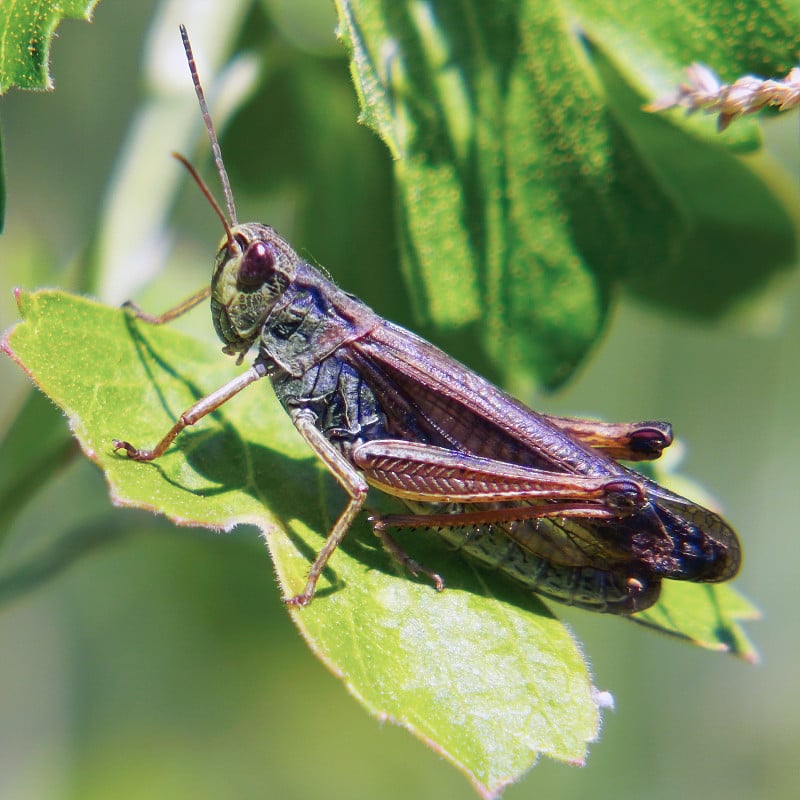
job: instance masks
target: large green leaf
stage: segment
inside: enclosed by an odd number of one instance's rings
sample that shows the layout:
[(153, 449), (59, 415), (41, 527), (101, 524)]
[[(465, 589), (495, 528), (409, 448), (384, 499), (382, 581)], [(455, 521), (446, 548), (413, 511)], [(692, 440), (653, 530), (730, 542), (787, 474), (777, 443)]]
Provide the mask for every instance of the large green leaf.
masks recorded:
[(55, 30), (63, 19), (72, 18), (90, 20), (98, 0), (7, 0), (0, 4), (0, 95), (13, 86), (27, 89), (52, 89), (53, 85), (48, 68), (49, 50)]
[[(445, 576), (449, 588), (441, 594), (405, 575), (384, 555), (362, 520), (334, 555), (308, 608), (289, 611), (314, 652), (373, 714), (405, 726), (460, 768), (484, 796), (491, 796), (530, 767), (540, 753), (572, 763), (583, 762), (587, 743), (598, 736), (599, 709), (585, 661), (570, 633), (537, 598), (518, 592), (494, 576), (477, 572), (418, 533), (408, 544), (409, 550)], [(236, 375), (238, 369), (215, 348), (167, 328), (144, 326), (120, 311), (56, 291), (19, 295), (23, 321), (7, 334), (2, 347), (65, 412), (83, 451), (104, 471), (115, 503), (152, 509), (180, 524), (229, 529), (244, 522), (257, 525), (264, 533), (285, 596), (302, 589), (308, 566), (344, 502), (343, 492), (311, 457), (266, 385), (251, 388), (190, 430), (157, 462), (142, 465), (115, 454), (110, 443), (117, 436), (147, 447), (158, 440), (184, 408)], [(669, 627), (660, 626), (655, 616), (647, 622), (720, 650), (723, 634), (694, 635), (712, 628), (685, 606), (669, 612)], [(734, 618), (743, 611), (740, 600), (708, 590), (715, 599), (717, 628), (735, 628), (724, 634), (727, 642), (740, 635)]]
[[(568, 762), (583, 762), (587, 742), (596, 738), (599, 717), (586, 665), (572, 635), (536, 599), (525, 600), (500, 584), (478, 578), (464, 565), (446, 566), (450, 589), (442, 594), (397, 572), (362, 522), (335, 555), (311, 606), (290, 612), (312, 649), (372, 713), (407, 727), (457, 765), (484, 794), (491, 795), (530, 767), (540, 752)], [(63, 407), (83, 449), (105, 472), (115, 503), (156, 509), (179, 523), (228, 529), (243, 522), (262, 528), (286, 595), (301, 589), (309, 564), (345, 497), (314, 462), (266, 386), (255, 388), (215, 413), (154, 465), (137, 464), (112, 453), (111, 440), (118, 436), (138, 442), (155, 441), (194, 398), (219, 386), (238, 370), (216, 350), (168, 329), (141, 328), (122, 312), (63, 294), (46, 292), (19, 297), (25, 321), (9, 334), (4, 347), (21, 362), (42, 389)]]
[[(340, 2), (338, 6), (367, 120), (379, 131), (395, 154), (404, 245), (418, 309), (431, 321), (444, 326), (462, 357), (478, 342), (512, 384), (525, 385), (531, 362), (540, 377), (553, 382), (564, 376), (599, 332), (614, 285), (624, 280), (645, 296), (684, 310), (718, 311), (769, 277), (794, 245), (785, 214), (754, 173), (719, 145), (753, 148), (756, 127), (734, 128), (719, 141), (710, 120), (643, 115), (638, 106), (676, 82), (684, 64), (711, 49), (724, 55), (735, 74), (762, 64), (764, 73), (790, 40), (791, 11), (770, 20), (771, 3), (754, 4), (749, 31), (773, 31), (773, 44), (756, 44), (745, 58), (738, 46), (715, 47), (726, 29), (712, 26), (690, 42), (676, 12), (650, 4), (461, 3), (457, 12), (446, 3), (379, 4)], [(334, 556), (311, 607), (290, 613), (312, 648), (372, 713), (406, 726), (454, 762), (487, 796), (520, 775), (540, 753), (578, 763), (597, 732), (598, 710), (585, 664), (571, 636), (543, 604), (450, 557), (419, 533), (404, 542), (410, 551), (446, 576), (449, 589), (441, 595), (401, 574), (382, 553), (362, 520)], [(253, 388), (187, 433), (155, 464), (134, 464), (110, 452), (114, 436), (152, 445), (187, 406), (237, 373), (218, 351), (167, 330), (139, 326), (120, 312), (61, 294), (22, 295), (23, 322), (8, 335), (3, 346), (65, 411), (84, 451), (105, 471), (116, 503), (148, 507), (180, 523), (226, 529), (247, 521), (264, 531), (285, 594), (295, 593), (345, 498), (333, 480), (314, 462), (265, 386)], [(755, 613), (732, 589), (669, 584), (661, 603), (635, 620), (708, 648), (755, 657), (738, 623)], [(0, 601), (58, 567), (56, 550), (32, 569), (0, 582)], [(32, 481), (49, 454), (25, 449), (26, 478)], [(351, 165), (345, 158), (327, 178), (331, 186), (349, 179)], [(101, 526), (77, 533), (75, 550), (95, 544)], [(695, 18), (724, 17), (725, 7), (705, 5), (694, 9)], [(335, 163), (340, 147), (313, 151), (320, 162)], [(327, 103), (309, 101), (320, 121), (331, 116)], [(273, 172), (252, 169), (254, 182)], [(282, 103), (260, 103), (271, 114)]]
[(362, 106), (362, 120), (381, 136), (394, 156), (405, 267), (419, 313), (426, 322), (461, 333), (452, 337), (457, 354), (464, 358), (479, 344), (509, 385), (524, 386), (530, 374), (551, 385), (567, 377), (604, 325), (614, 287), (625, 282), (652, 301), (704, 315), (720, 313), (790, 264), (798, 246), (790, 217), (760, 175), (730, 152), (757, 146), (756, 126), (747, 123), (718, 138), (711, 120), (648, 116), (640, 107), (678, 81), (687, 62), (706, 59), (723, 75), (753, 71), (783, 75), (800, 49), (800, 6), (765, 0), (732, 5), (691, 0), (679, 4), (548, 0), (389, 3), (337, 0), (341, 35), (351, 55), (351, 68)]

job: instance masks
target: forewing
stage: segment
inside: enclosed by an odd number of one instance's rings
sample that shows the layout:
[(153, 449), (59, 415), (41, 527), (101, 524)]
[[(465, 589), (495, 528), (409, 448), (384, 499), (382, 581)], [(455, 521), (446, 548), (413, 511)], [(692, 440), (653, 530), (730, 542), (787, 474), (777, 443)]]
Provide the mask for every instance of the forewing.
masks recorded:
[(651, 502), (641, 511), (609, 521), (567, 519), (526, 524), (507, 533), (528, 550), (563, 563), (591, 564), (598, 567), (633, 562), (661, 577), (698, 581), (721, 581), (732, 577), (739, 567), (740, 549), (736, 535), (717, 514), (676, 495), (601, 453), (584, 446), (545, 419), (423, 339), (391, 323), (384, 322), (347, 346), (344, 358), (350, 361), (373, 389), (387, 415), (391, 432), (399, 438), (433, 444), (501, 461), (556, 472), (609, 477), (635, 477), (645, 488)]
[(393, 433), (398, 437), (452, 448), (496, 460), (558, 472), (603, 476), (618, 476), (622, 469), (612, 460), (582, 445), (515, 399), (423, 339), (398, 326), (385, 322), (358, 340), (348, 345), (341, 357), (349, 360), (370, 385), (386, 412)]
[(657, 484), (648, 481), (646, 487), (654, 514), (660, 523), (670, 543), (669, 558), (663, 560), (658, 571), (664, 577), (704, 582), (716, 582), (728, 580), (737, 573), (741, 562), (741, 547), (736, 533), (718, 514), (672, 492)]

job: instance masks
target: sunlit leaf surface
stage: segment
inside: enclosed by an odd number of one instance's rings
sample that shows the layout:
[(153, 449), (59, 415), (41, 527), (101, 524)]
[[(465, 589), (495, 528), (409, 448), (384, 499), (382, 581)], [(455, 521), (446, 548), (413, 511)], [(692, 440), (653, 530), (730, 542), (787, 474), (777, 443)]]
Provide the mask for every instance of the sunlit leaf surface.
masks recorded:
[[(415, 555), (444, 574), (449, 588), (441, 594), (401, 573), (376, 544), (365, 523), (360, 522), (336, 552), (319, 585), (317, 597), (307, 608), (290, 612), (313, 651), (372, 713), (407, 727), (461, 769), (484, 795), (491, 796), (528, 769), (541, 753), (573, 763), (583, 762), (587, 743), (597, 737), (599, 714), (586, 663), (570, 632), (534, 596), (526, 596), (443, 551), (421, 533), (408, 543)], [(153, 509), (180, 524), (229, 529), (246, 522), (262, 529), (285, 596), (301, 589), (308, 567), (344, 500), (343, 493), (314, 461), (275, 400), (268, 385), (256, 385), (183, 434), (162, 458), (150, 464), (135, 463), (113, 453), (110, 441), (118, 436), (146, 446), (156, 442), (185, 408), (235, 375), (238, 369), (215, 348), (166, 328), (153, 328), (134, 321), (122, 311), (59, 292), (45, 291), (18, 297), (24, 321), (9, 333), (2, 346), (64, 411), (84, 451), (104, 471), (115, 503)], [(720, 634), (711, 632), (704, 611), (680, 604), (648, 615), (649, 624), (719, 650)], [(733, 595), (712, 594), (718, 614), (729, 616), (727, 637), (743, 637), (734, 623), (741, 602)]]

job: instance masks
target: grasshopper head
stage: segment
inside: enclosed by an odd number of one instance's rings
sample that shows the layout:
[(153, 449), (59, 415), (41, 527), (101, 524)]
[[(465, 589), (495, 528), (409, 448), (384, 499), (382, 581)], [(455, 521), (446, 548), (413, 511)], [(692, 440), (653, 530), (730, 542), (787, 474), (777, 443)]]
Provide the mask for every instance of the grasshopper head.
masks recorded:
[(256, 222), (231, 226), (231, 233), (236, 249), (231, 245), (231, 238), (226, 235), (223, 239), (216, 259), (212, 281), (211, 311), (216, 332), (224, 343), (223, 352), (230, 355), (239, 354), (240, 361), (259, 335), (262, 326), (270, 311), (294, 277), (299, 258), (292, 248), (268, 226)]

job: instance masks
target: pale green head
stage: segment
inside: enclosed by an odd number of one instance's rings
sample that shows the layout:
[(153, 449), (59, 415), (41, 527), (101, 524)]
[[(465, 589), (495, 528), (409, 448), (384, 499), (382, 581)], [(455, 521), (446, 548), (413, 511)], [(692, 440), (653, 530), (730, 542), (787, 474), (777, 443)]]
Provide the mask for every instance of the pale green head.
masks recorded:
[(291, 246), (270, 227), (259, 223), (247, 223), (231, 226), (230, 233), (222, 239), (215, 263), (211, 286), (211, 306), (213, 322), (218, 335), (225, 344), (223, 351), (227, 354), (238, 354), (241, 359), (257, 338), (268, 315), (294, 277), (299, 259)]

